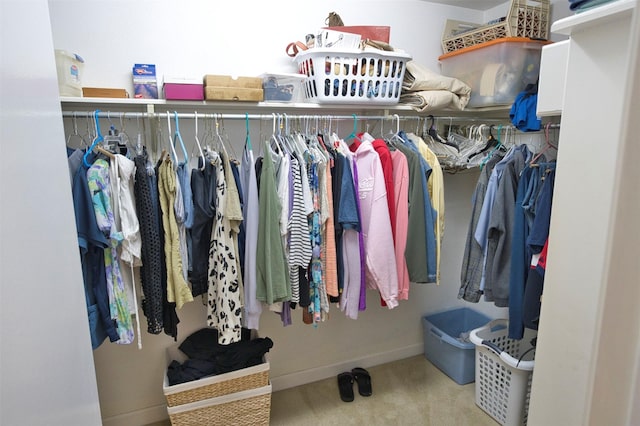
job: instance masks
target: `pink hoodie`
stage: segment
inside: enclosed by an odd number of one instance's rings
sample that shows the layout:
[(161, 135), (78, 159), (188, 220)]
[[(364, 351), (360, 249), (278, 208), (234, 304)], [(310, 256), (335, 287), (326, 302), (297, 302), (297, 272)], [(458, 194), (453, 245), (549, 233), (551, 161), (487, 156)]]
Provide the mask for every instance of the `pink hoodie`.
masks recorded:
[(390, 309), (398, 306), (398, 279), (393, 238), (386, 193), (385, 180), (380, 159), (373, 147), (370, 143), (361, 143), (354, 154), (358, 169), (358, 187), (360, 199), (362, 230), (363, 230), (366, 259), (366, 268), (367, 284), (369, 288), (378, 290)]

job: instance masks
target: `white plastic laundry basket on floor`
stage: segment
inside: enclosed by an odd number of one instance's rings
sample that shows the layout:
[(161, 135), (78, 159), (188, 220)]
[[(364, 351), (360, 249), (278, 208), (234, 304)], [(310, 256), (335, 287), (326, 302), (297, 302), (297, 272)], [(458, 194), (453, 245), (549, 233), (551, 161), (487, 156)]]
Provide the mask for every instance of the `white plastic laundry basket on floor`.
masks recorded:
[(504, 319), (498, 319), (470, 332), (470, 339), (476, 346), (475, 386), (476, 404), (502, 425), (509, 426), (526, 425), (527, 421), (535, 350), (531, 342), (537, 333), (532, 330), (525, 329), (525, 334), (522, 340), (508, 339), (508, 321)]

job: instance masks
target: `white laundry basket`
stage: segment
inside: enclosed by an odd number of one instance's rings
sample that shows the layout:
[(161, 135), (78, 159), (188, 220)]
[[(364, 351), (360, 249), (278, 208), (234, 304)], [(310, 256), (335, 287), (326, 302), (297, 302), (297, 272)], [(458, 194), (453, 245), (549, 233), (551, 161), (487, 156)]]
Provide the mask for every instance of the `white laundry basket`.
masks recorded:
[(508, 339), (508, 322), (505, 318), (492, 321), (483, 327), (472, 330), (470, 334), (470, 339), (476, 346), (475, 386), (476, 404), (502, 425), (509, 426), (526, 425), (527, 421), (535, 351), (532, 341), (536, 336), (536, 331), (526, 329), (523, 340)]
[(411, 60), (411, 56), (405, 53), (376, 50), (313, 48), (301, 52), (295, 57), (299, 73), (306, 76), (304, 84), (304, 95), (307, 101), (320, 103), (390, 105), (398, 104), (407, 61)]

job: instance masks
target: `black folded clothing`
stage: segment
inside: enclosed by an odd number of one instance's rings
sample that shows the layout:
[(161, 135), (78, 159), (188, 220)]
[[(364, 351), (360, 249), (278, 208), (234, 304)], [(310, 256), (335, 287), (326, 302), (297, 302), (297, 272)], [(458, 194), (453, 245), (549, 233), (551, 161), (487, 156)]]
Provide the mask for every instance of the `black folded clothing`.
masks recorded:
[(250, 340), (250, 330), (243, 329), (241, 341), (225, 345), (218, 344), (217, 329), (204, 328), (193, 333), (179, 346), (180, 350), (190, 358), (182, 364), (174, 360), (169, 366), (167, 373), (170, 385), (188, 382), (208, 376), (227, 373), (233, 371), (261, 364), (264, 356), (273, 346), (273, 342), (269, 337)]

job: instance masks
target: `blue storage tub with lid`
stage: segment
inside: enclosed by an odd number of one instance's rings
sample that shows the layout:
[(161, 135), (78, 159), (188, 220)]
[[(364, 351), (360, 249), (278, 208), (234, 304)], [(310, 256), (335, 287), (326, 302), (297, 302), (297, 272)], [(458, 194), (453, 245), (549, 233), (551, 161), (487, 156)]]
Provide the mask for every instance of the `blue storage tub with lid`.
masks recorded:
[(469, 339), (469, 335), (472, 330), (483, 326), (490, 322), (490, 318), (469, 308), (464, 307), (422, 317), (424, 336), (424, 353), (426, 358), (457, 383), (462, 385), (474, 382), (475, 378), (475, 346)]

